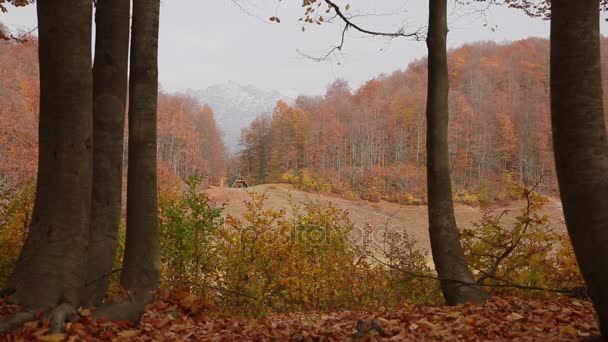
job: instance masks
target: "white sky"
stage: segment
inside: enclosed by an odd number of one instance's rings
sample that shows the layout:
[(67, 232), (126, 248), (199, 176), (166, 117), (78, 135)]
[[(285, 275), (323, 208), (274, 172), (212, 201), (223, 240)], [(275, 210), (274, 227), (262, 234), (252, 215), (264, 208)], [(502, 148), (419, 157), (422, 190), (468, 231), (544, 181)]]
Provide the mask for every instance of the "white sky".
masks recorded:
[[(338, 20), (322, 26), (308, 25), (303, 33), (297, 20), (303, 13), (300, 0), (162, 0), (159, 52), (160, 81), (164, 90), (179, 91), (188, 88), (198, 89), (231, 80), (243, 84), (251, 84), (267, 90), (277, 90), (291, 97), (297, 93), (323, 94), (328, 83), (339, 77), (348, 80), (353, 88), (380, 74), (406, 68), (408, 63), (427, 54), (425, 42), (414, 42), (405, 38), (391, 40), (367, 37), (352, 30), (348, 33), (342, 55), (321, 63), (302, 57), (298, 50), (310, 55), (321, 56), (332, 46), (339, 42), (342, 25)], [(494, 6), (483, 16), (472, 8), (464, 8), (456, 5), (450, 0), (448, 45), (454, 48), (467, 42), (490, 40), (501, 42), (534, 36), (549, 37), (549, 22), (529, 18), (517, 10)], [(340, 5), (351, 4), (351, 15), (363, 15), (352, 20), (368, 29), (388, 31), (405, 26), (413, 29), (426, 24), (428, 0), (339, 0)], [(0, 14), (0, 21), (13, 30), (26, 30), (36, 26), (35, 5), (26, 8), (10, 9), (8, 14)], [(281, 19), (281, 24), (271, 23), (267, 18), (274, 15)], [(608, 32), (608, 26), (602, 17), (602, 33)], [(493, 27), (496, 31), (484, 26), (484, 22)]]

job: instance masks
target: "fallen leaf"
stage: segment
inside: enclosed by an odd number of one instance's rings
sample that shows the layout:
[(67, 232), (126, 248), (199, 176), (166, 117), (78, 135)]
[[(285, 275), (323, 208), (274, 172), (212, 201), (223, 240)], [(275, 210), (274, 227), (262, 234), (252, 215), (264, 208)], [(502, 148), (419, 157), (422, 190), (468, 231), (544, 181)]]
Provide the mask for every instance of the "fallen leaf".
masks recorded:
[(42, 341), (49, 342), (59, 342), (64, 341), (67, 337), (67, 335), (63, 333), (56, 333), (54, 334), (44, 335), (38, 338)]
[(518, 313), (514, 312), (505, 317), (506, 320), (510, 322), (518, 321), (524, 319), (525, 317)]

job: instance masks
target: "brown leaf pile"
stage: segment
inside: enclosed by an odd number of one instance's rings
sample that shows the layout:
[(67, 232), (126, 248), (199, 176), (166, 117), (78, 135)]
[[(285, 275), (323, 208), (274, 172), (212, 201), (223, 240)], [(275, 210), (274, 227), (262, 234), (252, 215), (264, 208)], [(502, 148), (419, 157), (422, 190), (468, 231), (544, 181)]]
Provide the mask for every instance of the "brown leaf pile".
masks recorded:
[[(140, 324), (135, 326), (122, 322), (111, 322), (93, 321), (85, 309), (80, 320), (67, 324), (65, 334), (47, 335), (49, 323), (44, 320), (28, 323), (21, 329), (1, 337), (4, 341), (105, 341), (109, 340), (124, 341), (241, 341), (245, 340), (262, 341), (331, 341), (352, 340), (355, 336), (362, 341), (574, 341), (599, 334), (591, 303), (577, 299), (561, 298), (547, 300), (508, 298), (494, 298), (482, 305), (467, 304), (454, 307), (435, 307), (419, 305), (409, 305), (395, 311), (369, 313), (345, 311), (328, 313), (313, 312), (277, 314), (257, 319), (237, 317), (220, 318), (207, 312), (196, 296), (185, 293), (174, 292), (161, 298), (149, 306)], [(13, 310), (7, 306), (0, 306), (0, 314), (6, 314)], [(370, 329), (365, 326), (382, 327), (378, 329)]]

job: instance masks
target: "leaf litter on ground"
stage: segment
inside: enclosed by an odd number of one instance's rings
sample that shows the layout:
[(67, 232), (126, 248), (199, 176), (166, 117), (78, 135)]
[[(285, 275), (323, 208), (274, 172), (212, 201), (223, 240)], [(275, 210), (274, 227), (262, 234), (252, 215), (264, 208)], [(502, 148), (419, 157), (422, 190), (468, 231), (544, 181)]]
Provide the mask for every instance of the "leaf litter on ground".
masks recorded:
[[(94, 321), (87, 310), (81, 310), (81, 316), (78, 321), (67, 323), (65, 333), (48, 335), (48, 320), (43, 319), (25, 324), (22, 328), (0, 337), (4, 341), (229, 341), (342, 341), (346, 340), (371, 341), (581, 341), (600, 334), (590, 301), (565, 297), (549, 299), (523, 299), (511, 297), (495, 297), (482, 304), (468, 304), (453, 306), (404, 305), (401, 309), (378, 312), (344, 311), (330, 312), (300, 312), (273, 314), (260, 318), (219, 316), (207, 311), (196, 295), (177, 291), (166, 291), (155, 302), (149, 305), (139, 324), (135, 325), (123, 322)], [(16, 311), (16, 307), (0, 302), (0, 315), (5, 317)]]

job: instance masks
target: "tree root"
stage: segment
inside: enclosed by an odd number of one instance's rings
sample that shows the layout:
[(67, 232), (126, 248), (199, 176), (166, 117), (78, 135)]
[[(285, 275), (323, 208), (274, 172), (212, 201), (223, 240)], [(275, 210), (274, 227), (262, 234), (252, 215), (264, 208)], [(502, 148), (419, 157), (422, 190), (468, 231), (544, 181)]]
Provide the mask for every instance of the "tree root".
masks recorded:
[(92, 313), (93, 318), (98, 319), (103, 319), (113, 321), (128, 321), (132, 323), (137, 323), (145, 311), (145, 307), (154, 299), (154, 293), (150, 292), (141, 292), (122, 302), (105, 305), (100, 307)]
[(0, 321), (0, 334), (2, 334), (22, 327), (25, 323), (37, 320), (36, 312), (32, 311), (21, 311), (16, 313), (12, 316), (6, 319), (7, 320)]
[[(70, 321), (77, 320), (79, 317), (78, 313), (72, 305), (64, 303), (57, 306), (46, 315), (50, 321), (49, 332), (52, 334), (63, 333), (65, 329), (65, 322)], [(20, 311), (7, 319), (0, 322), (0, 334), (7, 333), (7, 332), (21, 328), (25, 323), (35, 321), (40, 318), (36, 311)]]
[(50, 334), (63, 333), (65, 330), (65, 322), (79, 318), (78, 313), (76, 309), (72, 305), (64, 303), (56, 307), (49, 313), (50, 325)]
[[(100, 307), (92, 313), (92, 317), (96, 319), (103, 319), (113, 321), (128, 321), (132, 323), (137, 323), (145, 311), (146, 306), (154, 299), (154, 293), (150, 292), (142, 292), (122, 302), (105, 305)], [(81, 317), (75, 307), (67, 303), (62, 303), (47, 313), (46, 317), (50, 320), (49, 333), (51, 334), (64, 333), (66, 323), (77, 320)], [(21, 328), (25, 323), (38, 320), (40, 317), (36, 311), (19, 311), (7, 319), (0, 321), (0, 334)]]

